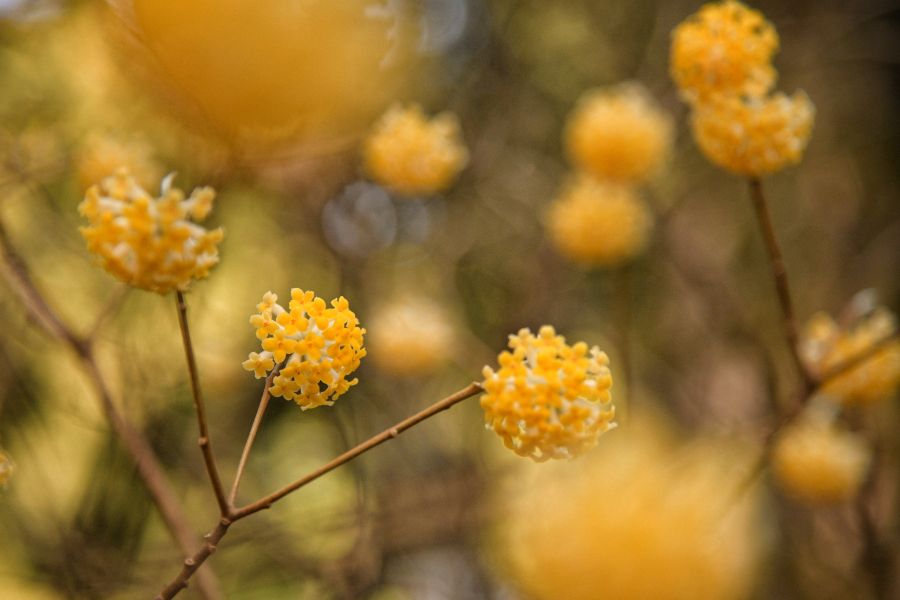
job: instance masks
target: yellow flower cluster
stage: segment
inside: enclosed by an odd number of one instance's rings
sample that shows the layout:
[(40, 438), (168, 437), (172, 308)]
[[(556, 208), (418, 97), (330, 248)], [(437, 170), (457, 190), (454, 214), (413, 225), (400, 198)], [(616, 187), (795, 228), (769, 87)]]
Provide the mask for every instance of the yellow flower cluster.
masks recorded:
[(842, 502), (853, 498), (866, 476), (871, 459), (869, 447), (861, 436), (841, 429), (820, 417), (806, 418), (780, 432), (773, 449), (772, 460), (773, 472), (782, 488), (797, 499), (809, 503), (823, 503)]
[(450, 112), (442, 113), (429, 120), (424, 114), (420, 106), (414, 104), (406, 107), (395, 105), (382, 116), (365, 142), (364, 149), (365, 169), (375, 181), (402, 196), (432, 195), (446, 190), (454, 181), (468, 160), (468, 153), (462, 140), (458, 118)]
[(173, 290), (185, 290), (193, 280), (203, 278), (218, 261), (218, 245), (224, 236), (221, 228), (209, 231), (196, 223), (205, 220), (211, 209), (216, 192), (208, 187), (195, 189), (187, 199), (182, 191), (171, 186), (172, 174), (163, 180), (160, 198), (155, 198), (142, 188), (126, 170), (121, 170), (88, 189), (79, 210), (89, 224), (80, 230), (87, 243), (88, 249), (100, 257), (103, 268), (128, 285), (164, 294)]
[(580, 175), (566, 186), (559, 197), (550, 207), (547, 214), (546, 225), (550, 238), (559, 252), (570, 260), (590, 266), (612, 266), (627, 261), (641, 252), (646, 245), (652, 224), (651, 216), (647, 207), (632, 187), (595, 180), (586, 175)]
[(14, 465), (12, 461), (5, 451), (0, 450), (0, 487), (5, 487), (14, 472)]
[(733, 0), (706, 4), (696, 13), (677, 26), (672, 33), (670, 72), (685, 99), (691, 102), (702, 101), (719, 94), (760, 96), (768, 92), (774, 84), (777, 75), (771, 64), (772, 58), (779, 48), (779, 38), (774, 28), (761, 13)]
[(565, 142), (569, 158), (580, 169), (599, 178), (625, 182), (644, 180), (656, 170), (666, 158), (671, 145), (672, 125), (670, 117), (658, 107), (647, 91), (641, 85), (631, 82), (608, 88), (591, 90), (583, 94), (568, 118), (565, 133)]
[[(821, 394), (846, 404), (871, 404), (888, 398), (900, 385), (900, 342), (897, 338), (897, 322), (895, 316), (885, 308), (879, 307), (843, 329), (826, 313), (815, 314), (806, 325), (800, 348), (802, 359), (815, 378), (824, 380), (820, 389)], [(861, 362), (829, 378), (830, 373), (856, 360)]]
[(293, 288), (288, 310), (278, 304), (276, 294), (268, 291), (257, 306), (258, 313), (251, 316), (250, 322), (256, 329), (256, 337), (260, 339), (263, 353), (252, 352), (242, 366), (259, 378), (265, 377), (279, 364), (284, 363), (269, 389), (271, 395), (295, 401), (303, 410), (331, 404), (359, 380), (347, 378), (359, 367), (361, 359), (367, 354), (363, 344), (364, 329), (360, 328), (358, 318), (349, 308), (348, 301), (342, 297), (332, 300), (329, 308), (324, 300), (312, 292)]
[(632, 429), (633, 420), (577, 464), (549, 465), (517, 477), (497, 508), (504, 520), (497, 544), (508, 560), (508, 569), (527, 597), (537, 600), (712, 600), (750, 598), (763, 549), (758, 490), (737, 494), (749, 462), (738, 449), (701, 438), (689, 445), (667, 442), (649, 428)]
[(408, 297), (385, 307), (374, 315), (368, 329), (368, 346), (372, 359), (381, 370), (397, 376), (414, 376), (428, 374), (441, 365), (453, 351), (455, 334), (446, 313), (440, 305), (422, 297)]
[(812, 129), (815, 110), (807, 95), (801, 91), (790, 97), (783, 94), (775, 94), (765, 97), (738, 98), (734, 96), (724, 97), (697, 105), (692, 117), (692, 125), (695, 138), (699, 146), (709, 160), (721, 167), (738, 174), (750, 176), (757, 176), (775, 172), (800, 162)]
[(777, 75), (770, 61), (778, 48), (778, 37), (773, 27), (760, 13), (732, 0), (708, 4), (674, 29), (671, 50), (671, 73), (684, 98), (693, 107), (692, 130), (699, 147), (711, 162), (738, 175), (757, 177), (775, 172), (800, 161), (811, 135), (815, 112), (813, 104), (805, 93), (799, 91), (792, 96), (771, 92)]
[(635, 257), (645, 248), (652, 220), (650, 212), (634, 186), (650, 177), (666, 159), (672, 143), (672, 121), (655, 103), (650, 95), (639, 83), (628, 82), (603, 89), (594, 89), (584, 93), (568, 118), (564, 136), (569, 158), (578, 169), (548, 209), (545, 224), (550, 240), (561, 254), (571, 260), (590, 267), (615, 267)]
[(540, 462), (552, 458), (571, 458), (594, 446), (601, 434), (614, 427), (615, 412), (611, 397), (612, 378), (608, 366), (608, 357), (596, 347), (590, 348), (583, 342), (568, 346), (564, 337), (557, 335), (553, 327), (543, 326), (536, 337), (526, 328), (509, 337), (509, 351), (504, 351), (498, 356), (499, 368), (496, 372), (488, 366), (483, 369), (485, 394), (480, 398), (487, 426), (499, 435), (506, 446), (518, 454)]

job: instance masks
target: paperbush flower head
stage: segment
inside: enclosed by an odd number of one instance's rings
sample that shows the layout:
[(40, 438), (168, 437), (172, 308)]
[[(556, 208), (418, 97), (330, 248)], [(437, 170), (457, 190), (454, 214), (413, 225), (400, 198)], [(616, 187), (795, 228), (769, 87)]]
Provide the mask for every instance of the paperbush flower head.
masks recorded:
[(397, 104), (386, 112), (377, 123), (364, 145), (365, 168), (374, 180), (403, 196), (431, 195), (443, 191), (451, 185), (468, 160), (468, 154), (461, 137), (459, 123), (456, 116), (449, 112), (442, 113), (429, 120), (423, 113), (421, 107), (415, 104), (405, 107)]
[(568, 119), (565, 131), (565, 145), (570, 159), (580, 168), (598, 177), (621, 181), (633, 181), (644, 180), (662, 164), (670, 149), (672, 138), (672, 123), (670, 117), (660, 109), (646, 90), (638, 83), (626, 83), (611, 88), (590, 90), (581, 97)]
[(812, 131), (815, 109), (807, 95), (801, 91), (790, 97), (780, 93), (764, 97), (752, 97), (724, 96), (696, 106), (692, 118), (693, 134), (700, 148), (709, 160), (719, 166), (740, 175), (759, 176), (775, 172), (800, 161)]
[(453, 353), (455, 335), (446, 313), (440, 305), (422, 297), (408, 297), (383, 308), (372, 317), (368, 333), (369, 342), (368, 347), (373, 360), (380, 369), (398, 376), (413, 376), (426, 374), (435, 370)]
[(217, 247), (223, 236), (223, 230), (219, 228), (209, 231), (199, 225), (209, 214), (215, 195), (211, 187), (196, 188), (187, 199), (184, 193), (171, 185), (172, 174), (163, 180), (160, 198), (155, 198), (142, 188), (126, 170), (120, 171), (88, 189), (78, 211), (88, 220), (88, 225), (80, 229), (90, 251), (99, 256), (103, 268), (122, 281), (132, 286), (164, 294), (173, 290), (185, 290), (193, 280), (203, 278), (219, 260)]
[(758, 490), (738, 494), (750, 462), (737, 448), (699, 438), (690, 445), (667, 443), (648, 430), (633, 420), (576, 465), (545, 465), (524, 482), (521, 474), (509, 486), (497, 511), (503, 521), (499, 544), (506, 555), (510, 572), (528, 597), (537, 600), (716, 600), (749, 598), (762, 551)]
[(14, 471), (14, 465), (12, 461), (5, 451), (0, 450), (0, 487), (5, 487)]
[[(879, 307), (849, 324), (847, 328), (841, 328), (828, 314), (820, 313), (813, 316), (807, 324), (800, 345), (801, 356), (810, 371), (815, 377), (824, 381), (819, 391), (824, 395), (848, 404), (869, 404), (887, 399), (895, 392), (900, 384), (900, 341), (895, 339), (887, 343), (882, 343), (897, 334), (897, 322), (895, 316), (885, 308)], [(851, 368), (833, 377), (827, 377), (830, 372), (864, 356), (868, 356)]]
[(800, 500), (810, 503), (823, 503), (842, 502), (853, 498), (864, 480), (870, 464), (870, 451), (865, 439), (858, 435), (838, 428), (827, 421), (817, 417), (804, 418), (799, 422), (786, 428), (778, 437), (773, 450), (772, 463), (773, 471), (779, 484), (786, 492)]
[(483, 369), (485, 393), (480, 398), (487, 426), (498, 434), (506, 446), (518, 454), (540, 462), (552, 458), (571, 458), (594, 446), (601, 434), (614, 427), (615, 410), (611, 398), (612, 379), (608, 366), (608, 356), (596, 347), (589, 348), (583, 341), (570, 346), (549, 326), (543, 326), (536, 337), (528, 328), (509, 338), (509, 351), (504, 351), (498, 356), (499, 367), (497, 371), (488, 366)]
[(324, 300), (312, 292), (293, 288), (287, 310), (277, 303), (277, 295), (268, 291), (257, 306), (258, 313), (251, 316), (250, 322), (256, 329), (257, 338), (261, 340), (262, 353), (251, 352), (243, 367), (259, 378), (265, 377), (280, 363), (284, 363), (269, 389), (271, 395), (295, 401), (303, 410), (331, 404), (359, 380), (347, 378), (359, 367), (360, 361), (366, 354), (363, 344), (364, 329), (360, 328), (356, 315), (350, 310), (348, 301), (343, 297), (332, 300), (329, 307)]
[(79, 152), (77, 164), (78, 181), (85, 190), (95, 183), (115, 174), (124, 167), (141, 186), (147, 187), (159, 180), (162, 173), (160, 166), (152, 159), (149, 147), (139, 142), (123, 142), (107, 136), (94, 135), (89, 138)]
[(559, 252), (568, 259), (589, 266), (616, 266), (638, 255), (646, 246), (652, 222), (649, 210), (633, 188), (599, 181), (581, 174), (566, 185), (560, 195), (550, 206), (546, 216), (545, 223), (549, 238)]
[(772, 57), (779, 47), (777, 32), (761, 13), (735, 1), (727, 1), (706, 4), (696, 13), (677, 26), (672, 33), (670, 73), (687, 101), (704, 100), (719, 94), (759, 96), (768, 92), (775, 82), (776, 73), (771, 64)]

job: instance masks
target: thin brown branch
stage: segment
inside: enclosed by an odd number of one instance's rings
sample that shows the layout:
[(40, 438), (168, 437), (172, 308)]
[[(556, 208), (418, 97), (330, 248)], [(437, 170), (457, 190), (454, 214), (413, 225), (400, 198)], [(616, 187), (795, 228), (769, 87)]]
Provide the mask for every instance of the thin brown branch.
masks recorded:
[(441, 400), (427, 408), (413, 415), (349, 450), (314, 471), (277, 491), (251, 504), (236, 510), (233, 514), (233, 520), (238, 520), (261, 510), (267, 509), (273, 504), (290, 493), (388, 440), (396, 437), (402, 432), (466, 399), (482, 392), (484, 387), (479, 383), (474, 382), (465, 388)]
[(219, 543), (233, 523), (272, 506), (276, 502), (291, 493), (381, 444), (396, 437), (404, 431), (466, 399), (481, 393), (484, 389), (480, 383), (474, 382), (461, 390), (443, 399), (361, 443), (305, 476), (275, 492), (263, 498), (232, 512), (228, 517), (223, 517), (216, 526), (206, 537), (206, 542), (201, 549), (184, 561), (183, 567), (179, 573), (160, 593), (155, 600), (169, 600), (186, 587), (189, 580), (196, 571), (216, 550)]
[(773, 225), (761, 182), (757, 177), (749, 180), (750, 193), (760, 230), (764, 240), (782, 315), (784, 334), (789, 347), (790, 353), (801, 380), (804, 398), (813, 387), (814, 383), (803, 363), (799, 353), (799, 340), (794, 311), (787, 273), (782, 254)]
[[(102, 409), (114, 432), (136, 465), (138, 472), (152, 499), (165, 525), (181, 552), (188, 555), (196, 540), (178, 501), (151, 446), (142, 433), (131, 425), (117, 409), (95, 358), (90, 341), (81, 337), (68, 327), (46, 301), (32, 280), (26, 265), (19, 256), (0, 221), (0, 247), (3, 259), (3, 272), (7, 281), (31, 319), (50, 336), (66, 344), (77, 356), (96, 389)], [(209, 600), (214, 600), (221, 597), (217, 580), (211, 570), (205, 570), (198, 574), (198, 587), (203, 597)]]
[(227, 517), (231, 512), (217, 468), (211, 445), (204, 402), (202, 396), (197, 365), (190, 334), (187, 318), (187, 308), (183, 294), (180, 290), (175, 293), (179, 324), (190, 378), (191, 389), (198, 423), (199, 433), (198, 444), (201, 450), (206, 468), (219, 508), (221, 517)]
[(228, 505), (233, 507), (237, 495), (242, 477), (253, 445), (264, 415), (267, 408), (270, 397), (270, 388), (274, 379), (280, 370), (280, 366), (276, 365), (266, 379), (259, 406), (243, 449), (242, 454), (237, 469), (234, 481), (228, 497)]

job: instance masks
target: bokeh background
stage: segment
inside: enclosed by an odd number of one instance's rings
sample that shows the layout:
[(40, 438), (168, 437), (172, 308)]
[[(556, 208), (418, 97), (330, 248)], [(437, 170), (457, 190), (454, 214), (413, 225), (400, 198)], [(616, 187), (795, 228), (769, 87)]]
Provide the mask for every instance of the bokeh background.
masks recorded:
[[(667, 74), (670, 30), (700, 5), (685, 1), (375, 0), (280, 2), (139, 0), (116, 2), (0, 0), (0, 216), (47, 300), (79, 331), (97, 330), (101, 366), (123, 411), (150, 437), (199, 534), (215, 524), (216, 510), (195, 444), (195, 424), (172, 298), (123, 288), (94, 264), (79, 235), (78, 202), (113, 160), (125, 160), (151, 190), (168, 171), (185, 190), (208, 183), (219, 191), (211, 221), (226, 228), (221, 264), (187, 295), (219, 467), (230, 480), (262, 387), (239, 364), (257, 344), (247, 319), (264, 292), (303, 287), (329, 299), (343, 293), (372, 335), (386, 309), (411, 298), (431, 302), (438, 360), (426, 373), (397, 373), (390, 358), (362, 363), (358, 385), (333, 407), (306, 412), (278, 399), (270, 407), (240, 495), (247, 501), (281, 486), (354, 444), (475, 379), (517, 329), (551, 323), (568, 338), (599, 345), (610, 354), (622, 430), (641, 417), (685, 441), (710, 436), (727, 439), (736, 470), (761, 442), (777, 399), (787, 397), (795, 381), (767, 265), (744, 182), (709, 165), (691, 140), (684, 107)], [(211, 562), (228, 598), (526, 599), (529, 591), (508, 563), (522, 541), (505, 535), (513, 501), (533, 488), (536, 471), (560, 466), (522, 464), (485, 428), (477, 401), (469, 400), (236, 526)], [(0, 597), (17, 599), (148, 597), (176, 572), (179, 560), (131, 465), (104, 421), (91, 386), (72, 355), (30, 324), (15, 295), (0, 289), (0, 447), (14, 460), (16, 472), (0, 495)], [(805, 89), (817, 108), (815, 131), (802, 164), (765, 180), (801, 320), (822, 309), (837, 314), (857, 290), (876, 288), (881, 303), (898, 311), (900, 242), (898, 85), (900, 7), (892, 1), (756, 2), (780, 33), (779, 89)], [(627, 80), (641, 81), (677, 122), (676, 146), (664, 171), (642, 190), (656, 217), (648, 251), (625, 269), (587, 270), (564, 260), (545, 237), (542, 216), (570, 170), (560, 142), (566, 116), (582, 91)], [(873, 598), (861, 559), (860, 524), (852, 504), (808, 509), (777, 492), (763, 473), (759, 483), (758, 565), (736, 598)], [(360, 165), (360, 142), (378, 114), (395, 101), (419, 101), (429, 112), (455, 111), (471, 157), (456, 186), (438, 198), (402, 199), (368, 181)], [(862, 426), (881, 441), (872, 505), (880, 535), (897, 544), (898, 410), (893, 399), (864, 416)], [(641, 573), (646, 555), (598, 543), (590, 552), (609, 552), (618, 567)], [(405, 329), (402, 319), (384, 327)]]

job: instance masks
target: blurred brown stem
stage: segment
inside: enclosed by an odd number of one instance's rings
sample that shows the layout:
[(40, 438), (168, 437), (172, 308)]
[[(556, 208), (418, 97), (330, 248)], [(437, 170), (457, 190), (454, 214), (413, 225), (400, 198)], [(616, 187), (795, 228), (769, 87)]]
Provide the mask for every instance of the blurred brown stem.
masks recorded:
[(632, 381), (631, 356), (632, 299), (632, 269), (630, 265), (618, 268), (614, 275), (614, 307), (616, 323), (617, 341), (620, 347), (619, 352), (621, 364), (620, 372), (627, 392), (627, 400), (629, 408), (633, 407), (634, 394), (631, 385)]
[[(63, 342), (75, 353), (95, 387), (104, 413), (113, 430), (136, 465), (138, 472), (166, 526), (180, 550), (187, 555), (196, 540), (178, 501), (150, 444), (140, 431), (132, 426), (117, 409), (96, 360), (91, 339), (79, 336), (67, 325), (49, 305), (33, 282), (26, 266), (14, 248), (4, 227), (0, 221), (0, 247), (3, 253), (4, 277), (32, 320), (49, 335)], [(221, 597), (217, 580), (210, 569), (198, 574), (198, 586), (202, 596), (208, 600), (214, 600)]]
[(228, 506), (233, 507), (249, 456), (264, 415), (267, 408), (270, 397), (270, 388), (274, 379), (280, 370), (280, 365), (276, 365), (264, 382), (264, 387), (259, 406), (243, 449), (232, 487), (228, 497)]
[(387, 429), (352, 448), (314, 471), (275, 492), (241, 508), (232, 511), (218, 522), (215, 528), (205, 536), (206, 541), (201, 549), (185, 560), (181, 571), (160, 593), (155, 600), (169, 600), (186, 587), (189, 580), (200, 566), (216, 551), (219, 543), (233, 523), (272, 506), (276, 502), (291, 493), (381, 444), (396, 437), (404, 431), (451, 407), (464, 400), (483, 392), (481, 383), (474, 382), (466, 387)]
[(761, 180), (754, 177), (749, 180), (750, 193), (760, 230), (763, 236), (776, 289), (782, 315), (784, 335), (788, 344), (793, 361), (801, 379), (802, 389), (801, 398), (807, 397), (814, 386), (814, 383), (803, 363), (799, 353), (799, 341), (795, 317), (786, 269), (780, 247), (777, 239), (764, 193)]
[(180, 289), (176, 293), (176, 301), (179, 324), (190, 378), (191, 389), (197, 417), (199, 432), (198, 444), (201, 450), (206, 468), (219, 508), (221, 517), (225, 517), (231, 511), (228, 504), (212, 451), (206, 415), (205, 406), (203, 401), (195, 355), (193, 349), (187, 317), (187, 308), (183, 293)]

